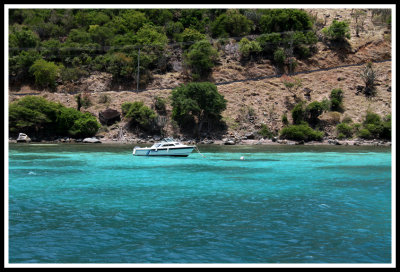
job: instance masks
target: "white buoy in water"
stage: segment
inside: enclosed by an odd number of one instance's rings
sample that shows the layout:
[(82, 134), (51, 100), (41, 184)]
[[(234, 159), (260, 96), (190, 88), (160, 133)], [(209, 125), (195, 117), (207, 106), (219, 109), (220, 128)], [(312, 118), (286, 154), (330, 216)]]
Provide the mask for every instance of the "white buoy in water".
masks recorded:
[(240, 160), (244, 160), (244, 156), (242, 156), (241, 155)]

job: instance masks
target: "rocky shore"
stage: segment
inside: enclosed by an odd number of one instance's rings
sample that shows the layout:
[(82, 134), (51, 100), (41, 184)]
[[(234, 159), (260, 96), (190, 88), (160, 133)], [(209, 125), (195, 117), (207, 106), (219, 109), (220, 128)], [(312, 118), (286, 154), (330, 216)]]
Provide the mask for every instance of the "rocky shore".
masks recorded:
[[(309, 146), (318, 145), (331, 145), (354, 146), (391, 146), (391, 141), (386, 141), (378, 139), (367, 140), (363, 139), (340, 140), (336, 139), (325, 139), (321, 141), (312, 141), (308, 142), (300, 141), (283, 140), (276, 137), (270, 139), (238, 139), (234, 138), (212, 139), (204, 139), (200, 140), (183, 138), (176, 139), (186, 144), (227, 145), (311, 145)], [(134, 138), (112, 139), (101, 137), (94, 137), (82, 139), (77, 139), (66, 137), (62, 137), (51, 139), (30, 139), (29, 137), (17, 138), (9, 138), (9, 143), (40, 143), (44, 144), (65, 143), (77, 143), (92, 144), (96, 143), (113, 144), (132, 144), (147, 145), (152, 144), (161, 140), (161, 137), (157, 136), (149, 136), (146, 138)]]

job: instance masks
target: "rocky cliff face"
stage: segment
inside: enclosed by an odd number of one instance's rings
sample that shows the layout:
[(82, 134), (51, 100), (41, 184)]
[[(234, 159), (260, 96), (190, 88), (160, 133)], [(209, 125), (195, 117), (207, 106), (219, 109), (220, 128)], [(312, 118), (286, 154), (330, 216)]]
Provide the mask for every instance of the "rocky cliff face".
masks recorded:
[[(365, 18), (361, 28), (355, 33), (360, 21), (356, 23), (351, 9), (308, 9), (307, 11), (314, 16), (320, 28), (330, 24), (333, 19), (349, 20), (351, 28), (351, 38), (347, 48), (331, 48), (321, 41), (317, 45), (317, 53), (307, 60), (298, 60), (295, 77), (302, 83), (295, 92), (297, 98), (306, 102), (321, 101), (328, 97), (333, 88), (342, 88), (344, 95), (342, 112), (333, 117), (328, 114), (320, 116), (320, 120), (326, 125), (324, 129), (328, 137), (336, 137), (334, 126), (345, 117), (349, 117), (355, 122), (362, 122), (368, 110), (383, 116), (391, 113), (392, 107), (391, 84), (392, 72), (390, 33), (386, 26), (374, 24), (371, 10), (365, 10)], [(242, 140), (259, 130), (262, 124), (266, 124), (276, 134), (283, 126), (282, 117), (285, 113), (291, 122), (290, 111), (297, 101), (284, 85), (281, 77), (277, 76), (277, 71), (270, 61), (264, 60), (242, 64), (236, 41), (232, 41), (223, 47), (219, 65), (214, 68), (211, 78), (218, 85), (218, 90), (228, 100), (227, 109), (222, 113), (227, 129), (217, 134), (218, 138), (233, 137)], [(174, 67), (170, 73), (153, 75), (153, 81), (147, 86), (148, 90), (137, 93), (133, 89), (126, 91), (120, 86), (111, 86), (112, 76), (106, 73), (95, 73), (86, 78), (83, 78), (71, 86), (59, 86), (57, 93), (39, 93), (49, 100), (60, 102), (66, 106), (77, 107), (73, 92), (86, 92), (92, 102), (91, 106), (83, 110), (97, 115), (108, 108), (120, 111), (123, 102), (143, 101), (147, 106), (154, 107), (154, 97), (169, 98), (172, 89), (185, 81), (185, 76), (179, 63), (180, 57), (179, 52), (174, 55)], [(362, 66), (371, 60), (379, 73), (377, 81), (377, 91), (375, 97), (367, 97), (358, 92), (358, 87), (364, 85), (359, 73)], [(106, 138), (111, 139), (119, 137), (123, 134), (125, 139), (135, 139), (138, 135), (124, 128), (125, 122), (123, 121), (110, 127), (104, 128), (99, 132)], [(177, 136), (181, 135), (170, 119), (171, 108), (168, 103), (166, 114), (163, 118), (165, 125), (164, 130), (170, 135)], [(34, 92), (26, 85), (17, 93), (10, 92), (9, 102), (19, 98), (17, 94)], [(213, 128), (207, 135), (213, 136)]]

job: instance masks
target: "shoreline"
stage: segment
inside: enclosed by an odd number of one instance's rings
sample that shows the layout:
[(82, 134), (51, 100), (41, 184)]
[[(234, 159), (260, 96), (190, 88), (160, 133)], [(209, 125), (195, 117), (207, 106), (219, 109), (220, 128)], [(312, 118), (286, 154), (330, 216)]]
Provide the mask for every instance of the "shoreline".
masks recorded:
[[(191, 140), (178, 140), (185, 144), (217, 145), (218, 146), (228, 145), (232, 146), (255, 145), (293, 145), (316, 146), (330, 146), (334, 145), (343, 146), (385, 146), (389, 147), (393, 144), (389, 141), (381, 140), (377, 139), (369, 140), (358, 139), (348, 140), (326, 139), (322, 141), (312, 141), (308, 142), (288, 140), (272, 139), (261, 139), (257, 140), (253, 139), (248, 139), (236, 141), (224, 139), (220, 140), (210, 140), (206, 139), (201, 141)], [(130, 144), (135, 145), (151, 145), (160, 140), (152, 139), (147, 140), (143, 139), (128, 139), (122, 140), (97, 138), (93, 137), (90, 141), (84, 141), (88, 139), (59, 138), (55, 140), (49, 140), (31, 141), (19, 142), (15, 139), (9, 139), (7, 143), (20, 144), (18, 143), (41, 144), (105, 144), (126, 145)]]

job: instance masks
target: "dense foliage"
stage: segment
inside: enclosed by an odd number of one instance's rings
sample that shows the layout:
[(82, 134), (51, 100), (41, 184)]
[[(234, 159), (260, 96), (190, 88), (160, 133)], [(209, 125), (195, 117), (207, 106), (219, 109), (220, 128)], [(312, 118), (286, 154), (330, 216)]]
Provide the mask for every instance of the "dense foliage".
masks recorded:
[[(58, 82), (72, 81), (93, 71), (103, 71), (111, 73), (116, 82), (128, 82), (137, 83), (137, 72), (140, 73), (140, 85), (145, 86), (151, 79), (151, 72), (165, 72), (172, 67), (168, 63), (169, 55), (168, 44), (179, 43), (185, 54), (185, 60), (195, 80), (206, 76), (217, 60), (216, 48), (210, 42), (210, 38), (219, 39), (252, 35), (258, 35), (258, 39), (243, 40), (241, 50), (244, 57), (261, 56), (272, 59), (276, 50), (291, 46), (296, 56), (303, 57), (310, 55), (312, 45), (316, 43), (316, 36), (312, 29), (312, 21), (305, 11), (293, 9), (138, 9), (9, 9), (9, 56), (10, 82), (26, 81), (30, 83), (36, 83), (39, 88), (54, 88)], [(41, 69), (30, 68), (35, 62), (43, 64)], [(52, 67), (52, 73), (46, 72)]]
[(350, 39), (350, 30), (349, 23), (345, 21), (341, 21), (333, 20), (332, 24), (328, 27), (322, 29), (322, 33), (324, 34), (327, 39), (334, 41), (340, 41), (338, 42), (345, 41), (346, 39)]
[(217, 87), (213, 84), (209, 82), (200, 82), (198, 83), (187, 83), (189, 84), (179, 86), (172, 91), (172, 105), (173, 109), (172, 113), (172, 117), (177, 123), (183, 127), (190, 128), (188, 127), (194, 128), (197, 135), (201, 132), (204, 123), (208, 123), (220, 120), (222, 111), (226, 109), (226, 101), (222, 95), (218, 93)]
[(58, 136), (87, 137), (94, 136), (97, 132), (100, 126), (95, 117), (89, 113), (83, 113), (72, 108), (67, 108), (60, 104), (48, 101), (45, 98), (33, 96), (27, 96), (17, 101), (10, 104), (9, 107), (9, 127), (10, 135), (15, 135), (21, 132), (39, 137), (48, 136), (46, 137)]
[(292, 125), (285, 127), (281, 130), (280, 137), (286, 139), (300, 141), (321, 141), (323, 137), (323, 132), (312, 129), (308, 124), (304, 123), (297, 125)]
[(343, 110), (342, 106), (343, 107), (342, 103), (343, 101), (343, 91), (340, 89), (334, 89), (331, 91), (330, 98), (330, 107), (332, 111), (341, 111)]
[(361, 124), (357, 123), (347, 122), (344, 121), (336, 126), (337, 134), (338, 138), (350, 138), (357, 137), (368, 140), (373, 139), (378, 139), (391, 140), (391, 115), (388, 115), (383, 118), (377, 114), (372, 112), (367, 112), (364, 120)]
[(130, 125), (133, 126), (137, 126), (143, 129), (147, 130), (151, 130), (153, 128), (154, 122), (155, 117), (156, 119), (156, 114), (153, 110), (148, 107), (141, 101), (136, 101), (132, 103), (130, 102), (126, 102), (122, 104), (122, 112), (124, 116), (130, 120)]
[(210, 73), (213, 66), (214, 67), (218, 54), (216, 48), (215, 50), (208, 40), (202, 40), (197, 42), (190, 47), (188, 52), (184, 55), (185, 62), (191, 70), (192, 77), (195, 79), (206, 79)]

